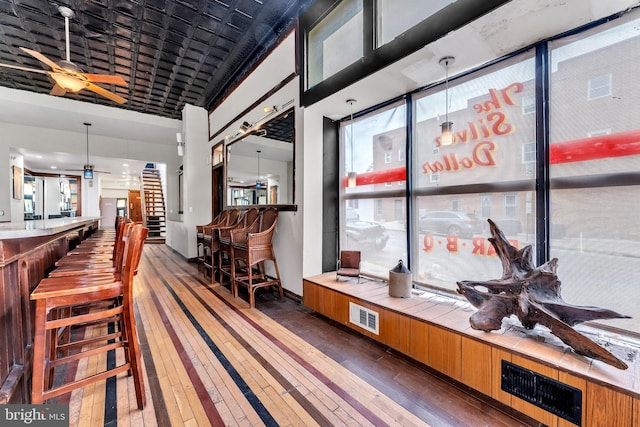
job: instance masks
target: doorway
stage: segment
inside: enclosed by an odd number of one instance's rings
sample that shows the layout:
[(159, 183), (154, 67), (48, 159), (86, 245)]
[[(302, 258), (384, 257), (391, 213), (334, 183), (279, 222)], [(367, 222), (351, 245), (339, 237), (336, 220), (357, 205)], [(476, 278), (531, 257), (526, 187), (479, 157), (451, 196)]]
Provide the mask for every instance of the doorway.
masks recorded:
[(117, 198), (101, 198), (100, 203), (100, 210), (102, 218), (100, 228), (103, 229), (108, 229), (115, 228), (115, 222), (117, 214)]
[(141, 199), (141, 195), (140, 190), (129, 190), (128, 196), (129, 202), (129, 219), (135, 223), (142, 223), (143, 221)]

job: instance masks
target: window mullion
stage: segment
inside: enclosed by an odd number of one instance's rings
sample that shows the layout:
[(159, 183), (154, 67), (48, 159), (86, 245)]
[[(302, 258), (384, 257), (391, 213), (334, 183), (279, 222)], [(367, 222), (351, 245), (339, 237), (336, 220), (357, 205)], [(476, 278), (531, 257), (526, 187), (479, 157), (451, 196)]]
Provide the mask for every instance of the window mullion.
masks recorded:
[(548, 43), (540, 43), (536, 48), (536, 136), (537, 148), (536, 199), (536, 232), (537, 264), (541, 265), (549, 259), (550, 212), (549, 153), (549, 72), (549, 60)]

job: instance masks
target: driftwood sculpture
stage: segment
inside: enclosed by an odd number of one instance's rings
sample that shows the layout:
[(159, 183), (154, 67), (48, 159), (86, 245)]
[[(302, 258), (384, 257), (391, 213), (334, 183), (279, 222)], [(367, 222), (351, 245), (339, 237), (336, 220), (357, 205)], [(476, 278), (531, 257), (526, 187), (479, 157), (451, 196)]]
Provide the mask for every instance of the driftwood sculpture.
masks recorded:
[(525, 328), (532, 329), (538, 323), (547, 327), (566, 344), (573, 348), (576, 353), (599, 360), (620, 369), (627, 369), (627, 364), (585, 336), (574, 330), (572, 326), (585, 321), (596, 319), (625, 318), (629, 317), (610, 310), (587, 306), (576, 306), (565, 303), (560, 294), (561, 283), (556, 276), (557, 257), (536, 268), (532, 262), (532, 249), (530, 244), (519, 250), (510, 244), (495, 223), (489, 219), (492, 237), (488, 239), (496, 251), (502, 263), (503, 275), (500, 279), (479, 282), (473, 281), (458, 281), (458, 292), (465, 296), (478, 310), (469, 318), (472, 328), (486, 332), (500, 329), (503, 318), (515, 314)]

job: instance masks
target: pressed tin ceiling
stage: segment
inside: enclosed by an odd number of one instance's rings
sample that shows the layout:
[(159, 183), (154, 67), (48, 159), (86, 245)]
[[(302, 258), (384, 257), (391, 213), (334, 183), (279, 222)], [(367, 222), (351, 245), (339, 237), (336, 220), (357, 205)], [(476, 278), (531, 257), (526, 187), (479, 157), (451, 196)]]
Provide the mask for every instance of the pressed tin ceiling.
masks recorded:
[[(20, 49), (25, 47), (39, 52), (55, 62), (65, 58), (65, 21), (57, 7), (66, 5), (76, 13), (70, 21), (70, 60), (84, 72), (98, 74), (114, 74), (124, 77), (127, 87), (98, 84), (128, 100), (125, 104), (119, 105), (87, 90), (65, 96), (72, 99), (117, 107), (180, 120), (183, 107), (187, 103), (208, 109), (242, 78), (261, 57), (294, 22), (299, 13), (314, 0), (196, 0), (192, 1), (114, 0), (52, 2), (43, 0), (0, 0), (0, 63), (46, 70), (44, 65)], [(48, 94), (53, 86), (47, 75), (0, 67), (0, 86)]]

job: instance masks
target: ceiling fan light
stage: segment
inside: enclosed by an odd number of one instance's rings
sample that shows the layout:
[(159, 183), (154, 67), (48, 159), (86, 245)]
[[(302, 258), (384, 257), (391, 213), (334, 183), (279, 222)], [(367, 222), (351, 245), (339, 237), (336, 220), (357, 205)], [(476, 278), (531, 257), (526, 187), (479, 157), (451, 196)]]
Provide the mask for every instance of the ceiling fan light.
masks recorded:
[(65, 74), (59, 73), (51, 73), (50, 75), (58, 85), (64, 89), (69, 92), (77, 92), (81, 90), (86, 87), (84, 82), (74, 77)]

